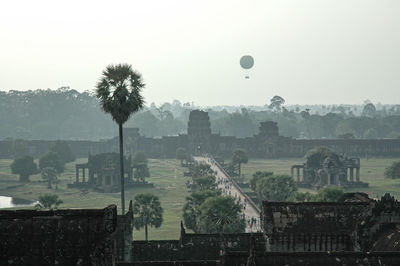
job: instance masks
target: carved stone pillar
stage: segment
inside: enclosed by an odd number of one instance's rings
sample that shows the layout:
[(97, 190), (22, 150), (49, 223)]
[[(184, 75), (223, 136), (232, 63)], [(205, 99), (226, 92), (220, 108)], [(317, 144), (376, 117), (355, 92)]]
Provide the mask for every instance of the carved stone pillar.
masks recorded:
[(350, 178), (352, 184), (354, 181), (354, 168), (350, 167), (352, 168), (349, 168), (350, 172)]
[(356, 168), (356, 181), (359, 182), (360, 182), (360, 168)]

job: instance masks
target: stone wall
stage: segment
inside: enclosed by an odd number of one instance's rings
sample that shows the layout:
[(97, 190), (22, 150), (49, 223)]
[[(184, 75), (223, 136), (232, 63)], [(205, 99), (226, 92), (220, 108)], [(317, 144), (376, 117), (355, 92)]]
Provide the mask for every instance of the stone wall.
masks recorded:
[(114, 204), (104, 209), (60, 210), (39, 211), (35, 210), (0, 210), (0, 265), (115, 265), (115, 246), (114, 233), (117, 223), (117, 209)]
[[(345, 140), (341, 139), (295, 139), (288, 137), (279, 136), (279, 129), (276, 122), (268, 121), (260, 123), (259, 133), (253, 137), (243, 138), (237, 138), (233, 136), (222, 136), (218, 134), (212, 134), (208, 113), (203, 111), (193, 110), (189, 117), (187, 134), (175, 136), (165, 136), (161, 138), (148, 138), (140, 135), (139, 129), (133, 128), (124, 128), (124, 137), (125, 152), (131, 154), (137, 151), (144, 151), (150, 158), (175, 158), (177, 148), (182, 147), (192, 154), (211, 153), (216, 156), (231, 157), (233, 151), (238, 148), (245, 149), (250, 157), (267, 158), (292, 157), (303, 157), (308, 150), (318, 146), (325, 146), (339, 154), (345, 153), (352, 156), (400, 156), (400, 139), (376, 139), (372, 140), (360, 139)], [(0, 143), (0, 158), (16, 158), (28, 154), (37, 158), (46, 153), (54, 141), (36, 140), (29, 140), (25, 141), (19, 140), (12, 141), (3, 139)], [(67, 141), (76, 157), (86, 157), (89, 153), (94, 154), (110, 152), (118, 152), (118, 137), (105, 141)]]
[(384, 265), (391, 266), (400, 265), (400, 259), (399, 252), (373, 252), (369, 253), (359, 252), (285, 252), (278, 252), (256, 253), (252, 260), (255, 264), (247, 264), (249, 260), (249, 252), (229, 252), (226, 257), (223, 265), (235, 266), (252, 265), (265, 265), (278, 266), (285, 265), (308, 266), (318, 266), (325, 265), (323, 266), (370, 265)]

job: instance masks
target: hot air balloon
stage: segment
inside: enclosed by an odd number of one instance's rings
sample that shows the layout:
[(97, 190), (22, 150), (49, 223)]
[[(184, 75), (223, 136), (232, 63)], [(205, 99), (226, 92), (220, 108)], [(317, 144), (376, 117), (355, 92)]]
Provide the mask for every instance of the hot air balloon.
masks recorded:
[(252, 68), (254, 64), (254, 58), (252, 56), (248, 55), (245, 55), (241, 57), (240, 62), (240, 66), (247, 71), (246, 72), (245, 78), (248, 79), (249, 79), (248, 70)]

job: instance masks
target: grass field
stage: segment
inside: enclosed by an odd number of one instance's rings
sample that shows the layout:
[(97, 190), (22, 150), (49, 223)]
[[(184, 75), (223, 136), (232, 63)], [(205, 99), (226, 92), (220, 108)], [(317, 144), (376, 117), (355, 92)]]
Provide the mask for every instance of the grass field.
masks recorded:
[[(153, 228), (149, 228), (149, 239), (178, 239), (180, 232), (181, 211), (186, 197), (189, 193), (185, 185), (186, 177), (183, 176), (184, 169), (177, 160), (159, 160), (149, 159), (149, 165), (151, 177), (148, 181), (155, 184), (155, 188), (130, 188), (126, 189), (125, 196), (127, 202), (126, 207), (130, 199), (133, 199), (136, 194), (144, 192), (149, 192), (157, 195), (160, 199), (164, 212), (164, 221), (161, 227), (157, 229)], [(111, 204), (115, 204), (120, 207), (120, 193), (101, 193), (90, 190), (87, 194), (82, 193), (79, 189), (68, 189), (67, 184), (75, 181), (75, 163), (83, 163), (87, 159), (78, 159), (77, 161), (66, 165), (66, 169), (60, 178), (61, 182), (57, 191), (54, 189), (47, 189), (47, 183), (41, 179), (40, 175), (34, 175), (30, 177), (31, 182), (26, 184), (18, 182), (18, 176), (10, 173), (10, 168), (11, 160), (0, 160), (0, 195), (5, 196), (11, 196), (24, 199), (37, 200), (39, 195), (47, 193), (52, 193), (57, 194), (65, 202), (59, 207), (64, 208), (103, 208)], [(134, 230), (134, 240), (144, 240), (144, 229), (140, 231)]]
[[(370, 159), (361, 158), (360, 179), (361, 181), (369, 183), (369, 188), (355, 188), (347, 191), (362, 191), (366, 192), (372, 196), (382, 196), (384, 193), (389, 192), (397, 198), (400, 199), (400, 180), (385, 179), (384, 174), (385, 168), (395, 161), (400, 161), (400, 158), (368, 158)], [(296, 164), (300, 164), (304, 162), (304, 158), (294, 158), (292, 159), (250, 159), (248, 163), (242, 165), (242, 172), (245, 176), (246, 179), (250, 179), (255, 172), (260, 170), (271, 171), (277, 174), (283, 174), (290, 175), (290, 166)]]
[[(186, 198), (189, 194), (184, 182), (189, 178), (182, 176), (185, 169), (180, 166), (179, 161), (171, 159), (162, 160), (150, 159), (149, 162), (151, 177), (148, 181), (154, 183), (155, 188), (130, 188), (126, 190), (126, 206), (131, 198), (132, 200), (136, 194), (144, 192), (151, 192), (158, 196), (164, 209), (164, 221), (160, 229), (149, 228), (149, 239), (178, 239), (180, 231), (181, 211)], [(81, 163), (86, 162), (86, 159), (78, 159), (77, 161), (66, 165), (66, 169), (60, 178), (61, 182), (57, 191), (54, 189), (47, 189), (47, 183), (41, 179), (40, 175), (35, 175), (30, 178), (31, 182), (26, 184), (18, 182), (18, 176), (11, 174), (10, 168), (11, 160), (0, 160), (0, 195), (33, 200), (37, 200), (39, 195), (46, 193), (57, 193), (64, 202), (60, 208), (103, 208), (110, 204), (115, 204), (120, 207), (120, 193), (103, 193), (95, 192), (90, 190), (87, 194), (82, 193), (79, 189), (68, 189), (67, 184), (75, 181), (75, 163)], [(368, 182), (370, 186), (366, 188), (354, 189), (354, 191), (364, 191), (374, 196), (384, 194), (386, 191), (392, 193), (396, 198), (400, 198), (400, 180), (395, 180), (385, 179), (383, 175), (385, 168), (393, 162), (400, 160), (400, 158), (372, 158), (361, 160), (361, 181)], [(294, 159), (250, 159), (248, 164), (243, 165), (242, 171), (247, 179), (251, 178), (252, 174), (257, 171), (262, 170), (271, 171), (277, 174), (290, 174), (290, 165), (297, 164), (304, 162), (302, 158)], [(144, 230), (138, 231), (134, 229), (134, 240), (144, 240)]]

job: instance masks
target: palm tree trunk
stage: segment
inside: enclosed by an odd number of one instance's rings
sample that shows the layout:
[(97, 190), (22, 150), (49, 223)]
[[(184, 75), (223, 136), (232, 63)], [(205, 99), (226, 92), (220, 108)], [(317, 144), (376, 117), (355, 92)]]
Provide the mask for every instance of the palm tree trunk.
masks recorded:
[(148, 227), (146, 223), (145, 226), (145, 240), (148, 241)]
[(122, 215), (124, 215), (125, 211), (125, 204), (124, 185), (124, 163), (123, 144), (123, 132), (122, 123), (120, 123), (119, 126), (119, 135), (120, 161), (120, 178), (121, 196), (121, 201)]

